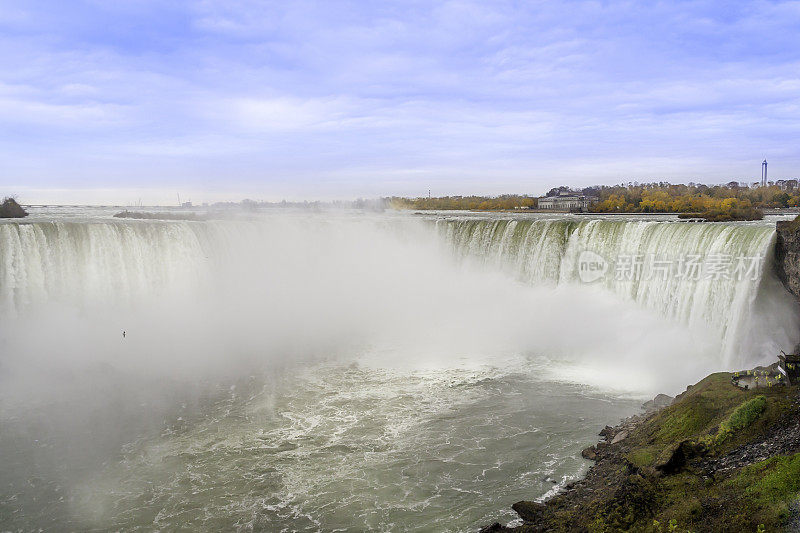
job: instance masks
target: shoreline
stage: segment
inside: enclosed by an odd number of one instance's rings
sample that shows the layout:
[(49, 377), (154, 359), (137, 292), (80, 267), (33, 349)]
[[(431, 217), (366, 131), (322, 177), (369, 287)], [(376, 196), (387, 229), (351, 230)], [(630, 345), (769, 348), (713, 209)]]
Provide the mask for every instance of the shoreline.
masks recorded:
[[(746, 390), (732, 383), (733, 374), (722, 372), (710, 375), (680, 394), (668, 405), (655, 405), (650, 411), (624, 419), (615, 426), (606, 426), (599, 434), (603, 439), (581, 452), (583, 457), (594, 461), (582, 479), (567, 484), (560, 492), (543, 502), (521, 500), (511, 507), (523, 521), (521, 525), (509, 527), (496, 522), (481, 529), (481, 533), (504, 532), (528, 533), (550, 531), (673, 531), (671, 524), (679, 531), (757, 531), (760, 526), (769, 531), (781, 531), (793, 524), (800, 524), (800, 503), (797, 499), (800, 488), (800, 398), (797, 384)], [(763, 402), (763, 409), (746, 425), (724, 433), (734, 413)]]

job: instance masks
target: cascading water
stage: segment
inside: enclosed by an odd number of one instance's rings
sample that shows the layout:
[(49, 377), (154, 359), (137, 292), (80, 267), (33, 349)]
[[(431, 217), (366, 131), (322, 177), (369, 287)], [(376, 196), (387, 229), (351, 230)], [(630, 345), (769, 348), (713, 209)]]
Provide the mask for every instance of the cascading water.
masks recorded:
[[(458, 255), (503, 269), (523, 282), (534, 285), (550, 285), (586, 283), (600, 286), (622, 298), (654, 310), (667, 319), (713, 331), (720, 344), (720, 355), (724, 366), (748, 364), (769, 357), (797, 341), (797, 317), (794, 304), (772, 274), (772, 249), (775, 233), (773, 224), (700, 224), (642, 220), (508, 219), (491, 220), (459, 217), (436, 219), (437, 228)], [(581, 256), (588, 251), (610, 268), (596, 279), (584, 280), (580, 274)]]
[(205, 255), (202, 241), (206, 230), (189, 224), (139, 223), (132, 224), (108, 222), (97, 223), (47, 222), (28, 224), (0, 224), (0, 312), (7, 316), (36, 303), (56, 300), (75, 302), (105, 301), (117, 304), (127, 302), (143, 294), (152, 294), (168, 287), (193, 286), (200, 282), (206, 269), (201, 260)]
[[(499, 518), (512, 502), (549, 495), (585, 470), (580, 452), (604, 425), (636, 412), (643, 396), (675, 391), (707, 372), (771, 356), (797, 338), (797, 316), (792, 302), (763, 260), (751, 278), (710, 280), (673, 277), (616, 279), (619, 257), (665, 253), (671, 259), (698, 254), (702, 263), (715, 254), (769, 258), (774, 231), (770, 224), (687, 224), (666, 222), (512, 217), (366, 215), (288, 212), (209, 222), (121, 221), (88, 209), (73, 216), (36, 212), (24, 223), (0, 222), (0, 529), (395, 530), (469, 531)], [(581, 276), (581, 257), (586, 251), (608, 263), (603, 275), (588, 282)]]
[[(442, 261), (440, 236), (463, 268), (490, 273), (502, 273), (540, 291), (572, 290), (562, 312), (565, 317), (575, 316), (598, 291), (652, 312), (667, 322), (684, 325), (691, 342), (714, 345), (701, 351), (710, 368), (734, 368), (772, 358), (777, 351), (794, 345), (798, 338), (796, 305), (772, 274), (771, 249), (775, 231), (772, 224), (701, 224), (644, 220), (447, 216), (415, 220), (408, 217), (330, 217), (291, 214), (274, 217), (204, 222), (124, 221), (58, 219), (24, 224), (0, 223), (0, 312), (7, 320), (21, 313), (39, 313), (40, 323), (49, 313), (93, 313), (103, 320), (118, 319), (115, 325), (96, 326), (93, 334), (105, 327), (140, 328), (186, 346), (194, 359), (207, 352), (206, 344), (221, 350), (229, 341), (249, 352), (264, 352), (264, 338), (254, 342), (254, 329), (268, 336), (267, 346), (297, 345), (292, 320), (309, 324), (316, 332), (300, 351), (329, 351), (331, 339), (375, 343), (375, 330), (383, 338), (403, 336), (417, 338), (442, 318), (423, 315), (413, 298), (446, 300), (453, 266)], [(580, 271), (586, 252), (606, 270), (587, 280)], [(177, 320), (193, 330), (205, 330), (202, 335), (180, 336), (181, 328), (164, 332), (165, 325)], [(727, 270), (704, 271), (714, 261), (726, 261)], [(549, 355), (562, 350), (556, 338), (545, 347)], [(440, 342), (454, 346), (466, 334), (462, 332)], [(538, 345), (553, 331), (536, 331)], [(486, 284), (486, 276), (465, 284)], [(425, 337), (442, 336), (440, 328)], [(151, 322), (138, 326), (146, 315)]]

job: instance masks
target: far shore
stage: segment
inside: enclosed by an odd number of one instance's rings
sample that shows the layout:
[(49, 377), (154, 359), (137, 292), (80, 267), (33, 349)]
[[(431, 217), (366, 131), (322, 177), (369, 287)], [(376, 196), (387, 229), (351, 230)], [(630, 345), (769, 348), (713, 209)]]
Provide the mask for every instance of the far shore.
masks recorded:
[[(473, 209), (469, 210), (447, 209), (421, 209), (402, 209), (405, 211), (410, 211), (422, 213), (431, 212), (446, 212), (450, 211), (457, 212), (486, 213), (523, 213), (546, 214), (571, 215), (616, 215), (620, 216), (625, 215), (629, 216), (633, 215), (640, 216), (677, 216), (681, 214), (680, 212), (589, 212), (591, 211), (573, 212), (560, 210), (544, 209), (517, 209), (487, 210)], [(762, 209), (763, 215), (796, 215), (800, 214), (800, 208), (787, 208), (783, 209)]]

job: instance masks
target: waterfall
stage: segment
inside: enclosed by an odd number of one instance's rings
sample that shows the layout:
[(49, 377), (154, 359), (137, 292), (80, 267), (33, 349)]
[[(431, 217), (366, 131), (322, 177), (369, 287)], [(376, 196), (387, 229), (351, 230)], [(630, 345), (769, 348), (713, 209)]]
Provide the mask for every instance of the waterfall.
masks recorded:
[(188, 223), (56, 222), (25, 224), (0, 224), (0, 312), (8, 315), (41, 301), (51, 300), (93, 302), (110, 301), (118, 302), (131, 301), (141, 294), (189, 286), (200, 281), (206, 271), (203, 260), (206, 256), (207, 229)]
[[(640, 220), (447, 216), (421, 221), (403, 217), (328, 217), (303, 215), (269, 216), (264, 219), (193, 222), (93, 220), (79, 222), (64, 220), (0, 224), (0, 316), (12, 317), (43, 302), (64, 302), (73, 307), (134, 306), (146, 297), (151, 308), (160, 298), (181, 295), (191, 302), (202, 296), (210, 309), (223, 297), (232, 310), (240, 306), (236, 298), (245, 299), (256, 312), (263, 312), (263, 301), (295, 302), (297, 292), (310, 291), (309, 303), (296, 313), (317, 313), (321, 327), (335, 322), (323, 316), (323, 309), (337, 316), (336, 302), (351, 301), (360, 291), (366, 302), (358, 310), (373, 305), (362, 284), (368, 279), (374, 295), (396, 291), (395, 300), (412, 297), (381, 277), (404, 277), (409, 286), (418, 286), (421, 279), (429, 279), (432, 287), (448, 278), (441, 270), (436, 277), (424, 274), (425, 269), (442, 268), (431, 253), (416, 251), (430, 245), (456, 255), (459, 262), (492, 271), (500, 270), (528, 285), (604, 292), (658, 314), (665, 320), (710, 332), (717, 340), (722, 365), (730, 366), (773, 358), (778, 349), (790, 349), (799, 338), (797, 306), (772, 274), (773, 224), (762, 223), (706, 224)], [(401, 235), (402, 249), (388, 243), (387, 234)], [(588, 257), (593, 262), (590, 280), (582, 270)], [(359, 314), (346, 327), (355, 329)], [(365, 261), (364, 246), (370, 246), (369, 258)], [(727, 265), (728, 271), (718, 270), (721, 262)]]
[[(601, 288), (656, 312), (667, 319), (695, 327), (711, 330), (719, 340), (721, 353), (726, 363), (731, 364), (773, 357), (778, 349), (789, 349), (797, 339), (797, 308), (773, 275), (772, 259), (775, 231), (774, 224), (706, 224), (641, 220), (575, 219), (498, 219), (446, 217), (435, 220), (437, 230), (459, 258), (504, 270), (527, 284), (556, 286), (582, 283)], [(586, 254), (597, 262), (596, 268), (605, 270), (585, 279), (580, 270)]]

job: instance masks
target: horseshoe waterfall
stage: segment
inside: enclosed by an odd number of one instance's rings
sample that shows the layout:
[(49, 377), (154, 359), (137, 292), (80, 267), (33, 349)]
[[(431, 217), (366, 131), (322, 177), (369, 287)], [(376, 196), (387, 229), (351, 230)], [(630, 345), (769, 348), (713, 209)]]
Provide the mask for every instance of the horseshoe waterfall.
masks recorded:
[(514, 520), (510, 502), (549, 495), (586, 472), (579, 451), (605, 422), (635, 413), (643, 400), (658, 392), (671, 393), (706, 373), (760, 363), (800, 340), (796, 303), (773, 274), (774, 223), (685, 223), (662, 218), (447, 214), (277, 211), (204, 221), (120, 220), (99, 209), (58, 210), (42, 208), (23, 223), (0, 222), (0, 522), (8, 529), (85, 530), (171, 529), (269, 531), (292, 530), (405, 530), (468, 531), (496, 519)]

